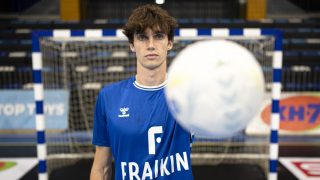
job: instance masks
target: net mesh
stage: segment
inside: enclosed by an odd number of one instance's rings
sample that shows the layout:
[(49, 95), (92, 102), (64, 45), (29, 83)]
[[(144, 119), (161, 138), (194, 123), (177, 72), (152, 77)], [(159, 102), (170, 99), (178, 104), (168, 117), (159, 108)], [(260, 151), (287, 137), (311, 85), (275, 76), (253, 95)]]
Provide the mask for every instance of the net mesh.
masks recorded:
[[(91, 143), (93, 123), (93, 114), (97, 95), (100, 89), (105, 85), (128, 78), (136, 74), (136, 62), (135, 55), (131, 52), (127, 41), (122, 39), (112, 39), (102, 38), (98, 39), (78, 38), (67, 38), (63, 39), (51, 38), (45, 38), (40, 40), (43, 63), (43, 81), (45, 90), (50, 89), (67, 89), (70, 93), (68, 123), (68, 128), (53, 132), (47, 131), (48, 167), (49, 172), (57, 168), (73, 163), (82, 158), (93, 157), (94, 149)], [(192, 148), (192, 164), (199, 164), (242, 163), (258, 164), (266, 174), (268, 170), (268, 156), (269, 140), (268, 135), (260, 136), (247, 135), (244, 131), (228, 139), (200, 139), (196, 138)], [(247, 38), (236, 38), (228, 38), (242, 45), (251, 51), (259, 62), (263, 70), (266, 84), (266, 101), (271, 102), (270, 94), (272, 79), (272, 53), (275, 40), (271, 37)], [(209, 38), (176, 38), (173, 49), (168, 53), (168, 67), (176, 55), (186, 46), (194, 42)]]

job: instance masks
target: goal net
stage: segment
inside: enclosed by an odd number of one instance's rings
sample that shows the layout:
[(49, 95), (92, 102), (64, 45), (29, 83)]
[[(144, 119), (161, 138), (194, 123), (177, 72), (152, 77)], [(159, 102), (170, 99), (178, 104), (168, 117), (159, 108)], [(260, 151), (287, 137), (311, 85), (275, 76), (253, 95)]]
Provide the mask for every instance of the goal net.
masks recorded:
[[(40, 42), (43, 64), (43, 74), (42, 72), (44, 90), (64, 90), (68, 92), (69, 102), (68, 118), (65, 119), (67, 125), (61, 128), (51, 130), (47, 129), (47, 148), (48, 156), (47, 165), (49, 174), (55, 169), (68, 165), (84, 158), (93, 158), (94, 151), (94, 147), (91, 143), (92, 138), (93, 116), (97, 94), (102, 87), (111, 83), (128, 78), (136, 74), (136, 60), (135, 55), (130, 51), (128, 41), (122, 37), (116, 38), (82, 38), (78, 37), (62, 38), (41, 38)], [(247, 164), (258, 166), (266, 177), (268, 172), (269, 142), (269, 134), (255, 135), (249, 134), (244, 130), (231, 138), (225, 139), (218, 138), (212, 139), (195, 138), (191, 156), (193, 165)], [(272, 63), (272, 54), (274, 47), (274, 38), (271, 36), (261, 36), (259, 37), (227, 37), (227, 39), (237, 42), (251, 51), (254, 55), (262, 67), (266, 84), (266, 103), (271, 103)], [(174, 48), (168, 53), (168, 67), (179, 51), (193, 42), (205, 39), (213, 39), (213, 37), (175, 37)]]

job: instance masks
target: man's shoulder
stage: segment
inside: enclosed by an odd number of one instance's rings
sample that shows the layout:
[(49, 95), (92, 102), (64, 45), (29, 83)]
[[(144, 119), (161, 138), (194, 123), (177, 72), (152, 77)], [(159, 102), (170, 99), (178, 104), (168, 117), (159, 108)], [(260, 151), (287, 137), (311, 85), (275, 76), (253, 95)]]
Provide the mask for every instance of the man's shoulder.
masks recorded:
[(105, 85), (102, 89), (101, 92), (113, 92), (117, 91), (118, 92), (123, 89), (130, 88), (132, 86), (134, 79), (134, 77), (129, 77), (131, 78), (126, 79), (116, 82)]

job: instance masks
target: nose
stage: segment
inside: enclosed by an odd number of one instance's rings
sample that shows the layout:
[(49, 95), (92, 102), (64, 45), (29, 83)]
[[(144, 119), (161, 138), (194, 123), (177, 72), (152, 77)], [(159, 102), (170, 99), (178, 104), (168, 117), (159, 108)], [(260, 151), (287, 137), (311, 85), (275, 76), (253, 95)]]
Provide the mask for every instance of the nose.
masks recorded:
[(155, 50), (154, 43), (154, 42), (153, 38), (150, 38), (148, 42), (148, 50), (151, 50), (149, 51)]

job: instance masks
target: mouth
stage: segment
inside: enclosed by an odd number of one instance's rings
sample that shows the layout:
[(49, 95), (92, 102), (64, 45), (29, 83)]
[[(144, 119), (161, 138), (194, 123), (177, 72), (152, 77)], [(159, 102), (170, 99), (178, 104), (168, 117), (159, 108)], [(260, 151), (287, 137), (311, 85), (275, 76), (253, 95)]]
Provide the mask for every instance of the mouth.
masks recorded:
[(149, 54), (145, 56), (147, 59), (154, 59), (158, 57), (158, 55), (156, 54)]

